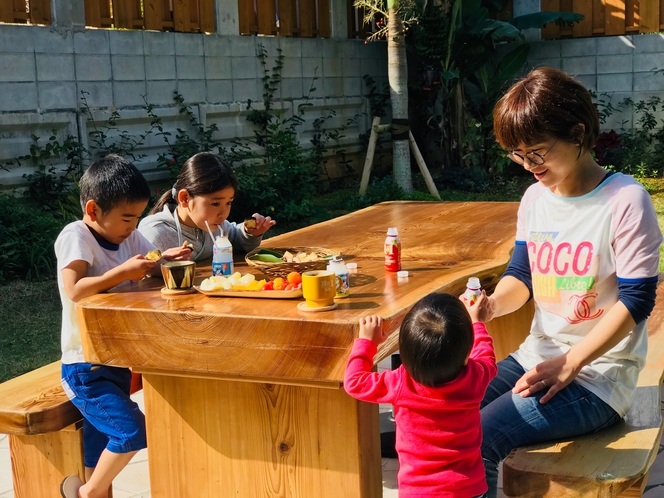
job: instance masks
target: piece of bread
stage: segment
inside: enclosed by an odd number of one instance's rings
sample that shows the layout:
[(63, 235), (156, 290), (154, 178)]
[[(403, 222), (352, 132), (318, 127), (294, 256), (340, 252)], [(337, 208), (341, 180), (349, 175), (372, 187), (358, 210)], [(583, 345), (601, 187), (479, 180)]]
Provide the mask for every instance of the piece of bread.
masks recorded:
[(257, 222), (255, 218), (251, 217), (244, 220), (244, 226), (249, 229), (255, 229), (257, 226)]
[(152, 251), (151, 251), (146, 254), (145, 258), (152, 261), (159, 261), (161, 258), (161, 251), (157, 249), (156, 249)]

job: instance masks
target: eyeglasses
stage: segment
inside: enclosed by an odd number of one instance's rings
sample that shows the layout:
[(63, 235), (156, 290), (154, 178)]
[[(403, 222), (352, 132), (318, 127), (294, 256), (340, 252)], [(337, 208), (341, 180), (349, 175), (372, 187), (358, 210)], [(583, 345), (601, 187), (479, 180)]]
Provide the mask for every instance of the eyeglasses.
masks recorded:
[(540, 165), (544, 164), (545, 160), (545, 156), (553, 149), (558, 140), (557, 138), (556, 140), (548, 150), (544, 154), (540, 154), (536, 152), (532, 151), (526, 153), (525, 157), (513, 151), (509, 151), (508, 154), (511, 160), (521, 165), (525, 164), (525, 159), (527, 158), (531, 164)]

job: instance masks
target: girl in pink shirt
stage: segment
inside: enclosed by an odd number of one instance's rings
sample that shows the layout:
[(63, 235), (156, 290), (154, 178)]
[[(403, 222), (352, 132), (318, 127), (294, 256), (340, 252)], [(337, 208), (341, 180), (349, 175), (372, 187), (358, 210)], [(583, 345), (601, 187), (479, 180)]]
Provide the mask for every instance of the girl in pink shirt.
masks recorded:
[(449, 294), (433, 293), (418, 301), (406, 316), (400, 329), (399, 348), (402, 364), (397, 370), (377, 373), (371, 371), (377, 348), (387, 337), (382, 327), (382, 317), (370, 316), (360, 319), (359, 337), (355, 342), (345, 371), (344, 388), (348, 394), (362, 401), (393, 404), (396, 423), (396, 448), (399, 458), (399, 494), (401, 498), (414, 497), (422, 498), (439, 497), (470, 498), (482, 496), (487, 490), (480, 447), (482, 439), (479, 407), (487, 386), (497, 371), (492, 341), (482, 321), (487, 313), (485, 293), (472, 306)]

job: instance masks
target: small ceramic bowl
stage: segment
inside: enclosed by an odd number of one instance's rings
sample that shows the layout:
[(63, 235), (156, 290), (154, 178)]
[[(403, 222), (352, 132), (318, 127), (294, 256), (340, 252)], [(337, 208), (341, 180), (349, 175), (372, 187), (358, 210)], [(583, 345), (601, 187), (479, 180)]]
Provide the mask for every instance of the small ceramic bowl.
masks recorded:
[(192, 288), (194, 281), (196, 265), (194, 261), (173, 261), (162, 264), (161, 269), (162, 275), (167, 289), (174, 290), (188, 290)]

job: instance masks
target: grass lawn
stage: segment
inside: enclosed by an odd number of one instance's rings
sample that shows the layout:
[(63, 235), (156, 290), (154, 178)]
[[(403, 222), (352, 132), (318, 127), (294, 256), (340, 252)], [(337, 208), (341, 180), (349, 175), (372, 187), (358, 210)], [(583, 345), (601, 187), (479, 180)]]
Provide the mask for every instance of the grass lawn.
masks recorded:
[[(15, 281), (0, 287), (0, 382), (4, 381), (59, 359), (60, 355), (59, 341), (61, 317), (61, 309), (56, 280), (42, 282)], [(441, 193), (444, 200), (466, 201), (473, 200), (518, 200), (521, 193), (510, 186), (502, 193), (487, 194), (449, 193)], [(644, 184), (650, 193), (658, 216), (660, 226), (664, 232), (664, 179), (644, 180)], [(350, 212), (339, 205), (327, 210), (328, 215), (322, 214), (318, 221)], [(284, 224), (274, 231), (274, 235), (299, 228), (305, 223)], [(660, 250), (660, 271), (664, 271), (664, 245)], [(334, 193), (336, 199), (343, 199), (345, 195), (343, 190)]]
[(0, 382), (60, 359), (60, 339), (61, 307), (56, 280), (40, 282), (27, 282), (18, 280), (0, 287)]

